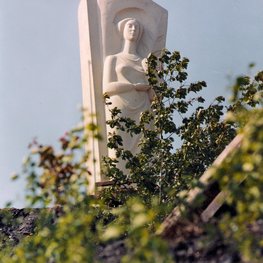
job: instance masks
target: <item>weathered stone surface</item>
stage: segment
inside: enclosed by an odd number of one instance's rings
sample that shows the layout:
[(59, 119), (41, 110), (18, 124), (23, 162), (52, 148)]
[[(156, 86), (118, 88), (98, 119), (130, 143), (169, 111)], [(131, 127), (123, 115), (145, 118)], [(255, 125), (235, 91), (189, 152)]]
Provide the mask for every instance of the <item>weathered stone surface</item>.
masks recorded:
[(125, 255), (127, 253), (127, 249), (125, 247), (125, 242), (122, 240), (117, 240), (119, 241), (112, 242), (112, 243), (105, 246), (102, 246), (98, 247), (97, 254), (97, 259), (102, 262), (107, 263), (116, 263), (121, 262), (121, 257)]
[(21, 239), (25, 236), (34, 234), (35, 224), (37, 217), (38, 219), (39, 209), (17, 209), (14, 208), (10, 209), (0, 209), (0, 232), (1, 238), (0, 243), (0, 247), (3, 247), (5, 244), (14, 245), (18, 244)]

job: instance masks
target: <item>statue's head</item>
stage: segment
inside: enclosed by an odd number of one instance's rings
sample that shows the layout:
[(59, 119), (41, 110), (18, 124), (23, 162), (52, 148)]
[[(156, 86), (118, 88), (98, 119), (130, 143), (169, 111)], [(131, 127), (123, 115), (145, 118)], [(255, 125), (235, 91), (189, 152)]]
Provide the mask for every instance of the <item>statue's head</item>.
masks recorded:
[(139, 22), (139, 21), (134, 18), (128, 18), (121, 20), (118, 24), (118, 30), (125, 40), (134, 41), (139, 41), (142, 35), (143, 31), (143, 27)]

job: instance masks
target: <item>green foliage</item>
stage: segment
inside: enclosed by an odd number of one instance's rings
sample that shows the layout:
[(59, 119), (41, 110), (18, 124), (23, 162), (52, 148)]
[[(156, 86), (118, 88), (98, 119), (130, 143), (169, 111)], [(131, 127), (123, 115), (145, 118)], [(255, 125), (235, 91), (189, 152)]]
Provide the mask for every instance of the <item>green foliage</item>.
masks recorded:
[(58, 152), (51, 146), (44, 146), (35, 141), (32, 142), (29, 146), (31, 153), (26, 159), (24, 163), (24, 169), (23, 173), (26, 175), (27, 185), (27, 189), (26, 196), (28, 201), (31, 206), (46, 207), (52, 205), (62, 205), (66, 204), (72, 206), (81, 202), (85, 202), (88, 196), (87, 189), (88, 183), (88, 179), (91, 174), (87, 166), (87, 161), (89, 157), (89, 152), (85, 152), (85, 144), (87, 143), (89, 135), (99, 139), (98, 128), (94, 125), (90, 124), (85, 127), (81, 125), (67, 133), (59, 139), (60, 145), (60, 151)]
[[(116, 167), (118, 160), (105, 158), (106, 174), (115, 184), (100, 192), (96, 197), (90, 196), (87, 190), (90, 173), (87, 166), (89, 155), (84, 149), (90, 135), (99, 139), (98, 128), (93, 124), (73, 130), (61, 138), (59, 152), (51, 146), (44, 146), (34, 141), (30, 146), (31, 152), (24, 165), (24, 171), (27, 182), (27, 199), (31, 207), (54, 207), (60, 211), (58, 217), (50, 218), (50, 212), (42, 212), (34, 235), (26, 238), (11, 252), (5, 249), (0, 253), (4, 262), (73, 262), (103, 262), (97, 254), (96, 248), (123, 239), (127, 254), (122, 258), (122, 262), (173, 262), (167, 243), (154, 233), (170, 209), (180, 202), (180, 191), (189, 189), (197, 183), (198, 179), (236, 134), (236, 127), (242, 128), (252, 116), (258, 116), (254, 126), (248, 125), (242, 130), (247, 138), (240, 153), (227, 162), (218, 172), (223, 184), (233, 194), (228, 202), (237, 202), (237, 217), (229, 224), (229, 219), (225, 218), (225, 222), (234, 229), (240, 227), (242, 234), (246, 225), (251, 224), (262, 215), (262, 180), (260, 176), (262, 172), (262, 111), (251, 112), (250, 108), (260, 105), (262, 97), (262, 72), (252, 80), (247, 77), (238, 78), (235, 88), (231, 106), (224, 106), (224, 97), (218, 97), (205, 108), (205, 99), (197, 94), (207, 85), (204, 81), (187, 84), (187, 68), (189, 60), (181, 57), (179, 52), (170, 53), (167, 49), (159, 58), (151, 55), (148, 60), (148, 81), (156, 93), (151, 112), (142, 113), (140, 124), (119, 116), (120, 111), (116, 108), (112, 110), (112, 120), (107, 124), (132, 134), (141, 133), (140, 154), (134, 155), (122, 148), (122, 138), (114, 134), (109, 139), (108, 147), (115, 149), (118, 157), (127, 161), (127, 175)], [(236, 234), (240, 231), (231, 231), (227, 228), (225, 234), (238, 239), (246, 237)], [(246, 243), (245, 248), (250, 252), (254, 243), (244, 239)], [(242, 184), (242, 196), (237, 186), (245, 178)], [(227, 114), (229, 122), (222, 121), (223, 114)], [(243, 211), (249, 211), (251, 218), (247, 216)], [(238, 122), (240, 114), (244, 117)], [(153, 123), (154, 129), (150, 128)]]
[(95, 242), (93, 233), (91, 230), (92, 223), (94, 222), (94, 216), (95, 212), (91, 210), (88, 211), (84, 209), (75, 209), (77, 210), (65, 211), (66, 214), (62, 216), (53, 224), (44, 225), (42, 221), (39, 224), (37, 233), (31, 237), (27, 237), (14, 249), (11, 258), (10, 255), (3, 258), (5, 262), (29, 262), (33, 260), (37, 262), (93, 262), (94, 252), (96, 242)]
[[(189, 61), (187, 58), (182, 58), (179, 52), (170, 53), (166, 49), (160, 58), (151, 55), (148, 59), (148, 80), (156, 94), (151, 106), (151, 111), (143, 114), (138, 125), (131, 119), (120, 117), (118, 108), (111, 110), (112, 120), (108, 121), (108, 125), (131, 134), (143, 133), (140, 145), (140, 153), (134, 156), (123, 148), (120, 136), (113, 134), (109, 139), (108, 147), (116, 150), (116, 156), (127, 161), (126, 167), (129, 172), (125, 174), (117, 168), (116, 160), (105, 158), (107, 170), (106, 175), (116, 183), (112, 188), (107, 190), (108, 196), (117, 204), (122, 203), (128, 195), (139, 195), (145, 202), (151, 203), (151, 196), (159, 196), (159, 203), (169, 203), (173, 205), (178, 202), (178, 195), (180, 191), (190, 188), (232, 139), (235, 135), (235, 125), (231, 123), (225, 123), (221, 118), (229, 109), (223, 106), (224, 97), (218, 97), (209, 106), (205, 107), (205, 99), (197, 94), (207, 85), (204, 81), (187, 84), (187, 69)], [(128, 189), (123, 189), (123, 184), (130, 185)]]
[(131, 262), (168, 262), (166, 263), (173, 262), (172, 258), (167, 248), (167, 245), (164, 240), (154, 234), (159, 224), (157, 223), (160, 211), (160, 207), (158, 210), (158, 200), (152, 200), (152, 208), (147, 208), (139, 198), (130, 198), (125, 205), (112, 209), (112, 214), (115, 215), (116, 219), (108, 225), (103, 235), (103, 240), (107, 241), (113, 238), (126, 237), (125, 242), (127, 249), (127, 254), (122, 259), (122, 263)]
[(236, 214), (230, 218), (229, 216), (225, 216), (222, 220), (221, 227), (226, 237), (235, 240), (239, 246), (245, 260), (251, 262), (251, 261), (260, 262), (262, 257), (263, 240), (262, 237), (263, 195), (263, 136), (263, 113), (262, 108), (257, 110), (251, 111), (245, 114), (243, 113), (240, 121), (244, 123), (244, 118), (249, 120), (243, 129), (243, 141), (239, 149), (219, 168), (217, 172), (219, 180), (222, 184), (222, 188), (226, 190), (229, 194), (227, 201), (230, 205), (236, 209)]
[[(233, 88), (232, 104), (227, 116), (228, 121), (236, 123), (239, 128), (239, 132), (244, 136), (240, 148), (234, 152), (230, 158), (226, 159), (222, 165), (216, 171), (218, 180), (221, 184), (221, 188), (225, 190), (228, 194), (227, 202), (235, 208), (236, 214), (231, 216), (225, 215), (220, 223), (222, 231), (227, 239), (235, 240), (239, 247), (243, 259), (247, 262), (261, 262), (263, 243), (261, 228), (263, 212), (263, 208), (262, 204), (263, 200), (263, 183), (262, 179), (263, 169), (263, 112), (262, 108), (263, 104), (263, 72), (259, 72), (254, 78), (247, 76), (238, 77)], [(255, 109), (251, 108), (258, 107)]]
[(100, 203), (89, 196), (87, 190), (89, 173), (86, 164), (89, 155), (84, 150), (84, 146), (87, 142), (89, 134), (92, 134), (99, 138), (95, 125), (89, 125), (86, 127), (79, 127), (66, 134), (60, 140), (60, 151), (58, 152), (51, 146), (43, 146), (35, 141), (30, 145), (31, 153), (24, 164), (24, 171), (27, 181), (27, 199), (30, 206), (37, 207), (45, 207), (52, 206), (61, 211), (59, 217), (53, 219), (54, 222), (46, 219), (52, 214), (49, 210), (43, 210), (43, 214), (39, 215), (39, 221), (36, 230), (36, 234), (32, 237), (26, 237), (14, 250), (11, 257), (9, 255), (4, 258), (4, 262), (31, 262), (34, 258), (34, 262), (93, 262), (95, 247), (98, 242), (95, 225), (102, 212)]
[[(52, 146), (44, 146), (34, 141), (30, 146), (32, 152), (24, 164), (24, 171), (27, 181), (27, 198), (30, 206), (41, 207), (53, 206), (54, 211), (59, 210), (59, 217), (52, 217), (51, 211), (44, 209), (40, 215), (34, 235), (25, 238), (10, 253), (10, 248), (16, 244), (6, 244), (0, 254), (3, 262), (28, 262), (34, 260), (34, 262), (99, 262), (98, 255), (96, 255), (97, 247), (119, 238), (124, 238), (127, 249), (127, 255), (123, 262), (130, 260), (137, 262), (141, 259), (145, 262), (157, 262), (163, 259), (167, 262), (171, 262), (166, 243), (158, 237), (153, 235), (156, 219), (158, 215), (157, 210), (147, 210), (140, 199), (129, 200), (126, 205), (113, 210), (109, 208), (107, 202), (96, 199), (87, 193), (87, 160), (88, 156), (83, 150), (83, 146), (87, 141), (90, 134), (96, 134), (97, 130), (93, 125), (72, 130), (60, 139), (60, 150), (56, 151)], [(138, 241), (140, 237), (140, 246), (136, 247)]]

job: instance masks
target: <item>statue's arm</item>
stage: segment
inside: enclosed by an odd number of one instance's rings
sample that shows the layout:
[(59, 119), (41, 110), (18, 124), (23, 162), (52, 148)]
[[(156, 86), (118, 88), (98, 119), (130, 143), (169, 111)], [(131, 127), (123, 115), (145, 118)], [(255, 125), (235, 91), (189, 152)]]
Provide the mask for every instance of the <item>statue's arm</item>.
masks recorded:
[(135, 87), (135, 85), (131, 83), (118, 82), (115, 69), (116, 67), (116, 56), (108, 56), (105, 60), (104, 66), (103, 81), (103, 93), (108, 95), (109, 96), (117, 95), (118, 94), (133, 90)]

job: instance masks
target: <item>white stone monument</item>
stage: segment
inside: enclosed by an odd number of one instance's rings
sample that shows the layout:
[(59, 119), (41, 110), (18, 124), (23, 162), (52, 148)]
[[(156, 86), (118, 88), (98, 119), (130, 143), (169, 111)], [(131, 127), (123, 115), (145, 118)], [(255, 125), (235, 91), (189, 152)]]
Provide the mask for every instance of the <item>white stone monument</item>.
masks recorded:
[[(91, 121), (99, 125), (104, 140), (99, 142), (91, 138), (87, 147), (92, 156), (90, 165), (92, 176), (90, 179), (90, 190), (94, 191), (96, 182), (100, 182), (107, 179), (102, 177), (100, 171), (100, 161), (102, 156), (115, 156), (112, 152), (107, 150), (107, 133), (114, 131), (106, 127), (105, 121), (110, 118), (108, 110), (105, 111), (105, 106), (103, 98), (104, 93), (108, 94), (113, 107), (117, 107), (121, 109), (122, 115), (138, 121), (140, 116), (141, 112), (150, 108), (150, 102), (154, 93), (149, 87), (145, 74), (146, 67), (145, 60), (150, 53), (158, 54), (165, 46), (167, 27), (167, 11), (155, 3), (151, 0), (81, 0), (79, 8), (79, 22), (81, 67), (83, 94), (83, 101), (84, 107), (91, 116), (87, 114), (86, 119), (87, 123)], [(138, 136), (131, 137), (126, 134), (121, 134), (123, 138), (124, 149), (130, 150), (135, 154), (138, 150)], [(120, 164), (119, 168), (123, 169), (123, 164)]]

